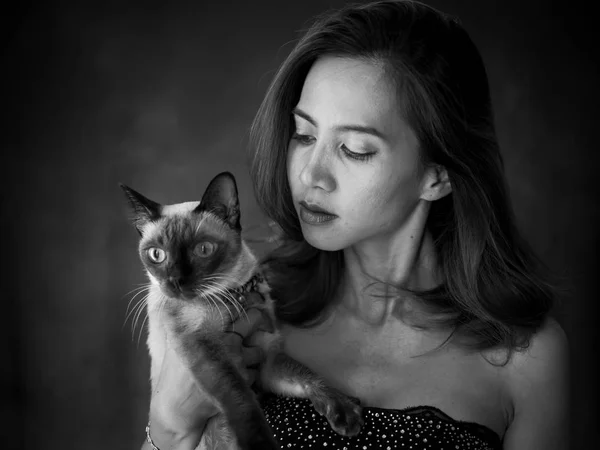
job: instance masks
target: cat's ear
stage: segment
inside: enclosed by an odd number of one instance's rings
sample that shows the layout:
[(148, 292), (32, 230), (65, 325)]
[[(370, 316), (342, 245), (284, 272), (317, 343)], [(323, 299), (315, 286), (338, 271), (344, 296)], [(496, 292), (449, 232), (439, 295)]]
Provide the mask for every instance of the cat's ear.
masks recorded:
[(208, 211), (213, 213), (226, 222), (232, 229), (241, 230), (240, 219), (240, 213), (237, 186), (233, 175), (227, 171), (219, 174), (212, 180), (207, 188), (199, 205), (195, 210), (197, 212)]
[(149, 222), (157, 220), (160, 216), (161, 205), (145, 197), (141, 194), (129, 187), (119, 182), (119, 185), (125, 193), (133, 212), (132, 220), (139, 234), (142, 235), (142, 228)]

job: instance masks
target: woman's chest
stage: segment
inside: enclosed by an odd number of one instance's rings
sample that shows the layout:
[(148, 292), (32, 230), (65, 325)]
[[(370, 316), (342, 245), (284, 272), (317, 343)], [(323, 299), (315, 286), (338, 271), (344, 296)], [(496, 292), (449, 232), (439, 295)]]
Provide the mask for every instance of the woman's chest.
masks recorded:
[(317, 333), (296, 328), (284, 330), (285, 350), (287, 354), (305, 365), (321, 376), (331, 385), (350, 395), (360, 398), (363, 405), (389, 409), (401, 409), (413, 406), (435, 406), (455, 419), (479, 423), (492, 429), (502, 436), (507, 426), (509, 403), (503, 388), (501, 370), (489, 364), (479, 354), (466, 354), (457, 350), (446, 349), (420, 356), (409, 354), (399, 341), (388, 335), (369, 337), (361, 333), (340, 333), (336, 331)]

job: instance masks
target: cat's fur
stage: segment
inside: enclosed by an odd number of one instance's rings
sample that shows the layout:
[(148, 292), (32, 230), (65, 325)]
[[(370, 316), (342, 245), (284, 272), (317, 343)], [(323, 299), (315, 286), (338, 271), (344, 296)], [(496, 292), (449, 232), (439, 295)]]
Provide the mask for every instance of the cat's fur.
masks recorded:
[[(208, 397), (213, 400), (221, 412), (206, 428), (199, 448), (221, 448), (247, 450), (267, 450), (279, 448), (263, 415), (255, 395), (245, 380), (245, 367), (228, 352), (220, 337), (233, 320), (231, 312), (239, 313), (242, 308), (258, 307), (267, 315), (274, 327), (273, 333), (262, 333), (263, 341), (259, 344), (265, 352), (266, 360), (261, 368), (258, 383), (261, 389), (282, 394), (309, 398), (318, 412), (326, 416), (334, 430), (341, 434), (352, 435), (358, 433), (362, 424), (359, 402), (328, 386), (312, 371), (284, 354), (268, 286), (263, 280), (256, 286), (264, 301), (258, 304), (243, 304), (244, 297), (237, 298), (234, 289), (243, 286), (259, 272), (259, 262), (241, 237), (240, 216), (237, 189), (234, 176), (227, 172), (218, 175), (212, 180), (200, 202), (189, 202), (164, 206), (148, 199), (125, 185), (121, 185), (133, 209), (135, 226), (141, 236), (139, 252), (151, 282), (147, 299), (148, 325), (148, 346), (151, 359), (151, 382), (154, 389), (166, 345), (172, 346)], [(158, 261), (164, 256), (164, 262), (152, 262), (152, 253)]]

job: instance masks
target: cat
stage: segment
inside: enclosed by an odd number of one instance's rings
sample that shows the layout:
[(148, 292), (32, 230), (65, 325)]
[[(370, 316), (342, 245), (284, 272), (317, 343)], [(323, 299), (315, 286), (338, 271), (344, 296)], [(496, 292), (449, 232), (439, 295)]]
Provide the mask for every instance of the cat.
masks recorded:
[[(260, 308), (273, 326), (272, 333), (261, 333), (262, 340), (259, 344), (267, 356), (260, 369), (257, 383), (260, 390), (279, 394), (309, 398), (317, 411), (326, 417), (334, 430), (343, 435), (356, 435), (363, 423), (360, 402), (327, 385), (318, 375), (285, 354), (272, 299), (258, 260), (241, 236), (240, 212), (236, 180), (230, 172), (224, 172), (217, 175), (209, 184), (200, 201), (165, 205), (158, 204), (127, 186), (120, 184), (133, 211), (133, 222), (140, 236), (139, 254), (151, 283), (147, 300), (148, 326), (147, 344), (151, 360), (151, 383), (154, 390), (166, 343), (170, 343), (198, 384), (215, 403), (221, 412), (205, 431), (199, 448), (222, 448), (244, 450), (267, 450), (279, 448), (262, 412), (255, 393), (247, 383), (243, 365), (230, 354), (219, 337), (235, 318), (231, 313), (252, 307)], [(257, 303), (245, 304), (244, 292), (257, 290), (262, 295), (250, 297), (263, 299)]]

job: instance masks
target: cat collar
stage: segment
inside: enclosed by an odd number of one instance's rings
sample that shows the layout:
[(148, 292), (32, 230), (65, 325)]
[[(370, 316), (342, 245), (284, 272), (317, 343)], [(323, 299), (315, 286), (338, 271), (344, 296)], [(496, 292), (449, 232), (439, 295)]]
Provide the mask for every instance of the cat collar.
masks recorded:
[(239, 287), (234, 289), (230, 289), (230, 292), (237, 298), (246, 294), (257, 290), (258, 285), (264, 281), (264, 279), (261, 275), (257, 273), (247, 282), (243, 285)]

